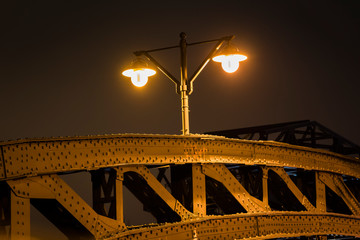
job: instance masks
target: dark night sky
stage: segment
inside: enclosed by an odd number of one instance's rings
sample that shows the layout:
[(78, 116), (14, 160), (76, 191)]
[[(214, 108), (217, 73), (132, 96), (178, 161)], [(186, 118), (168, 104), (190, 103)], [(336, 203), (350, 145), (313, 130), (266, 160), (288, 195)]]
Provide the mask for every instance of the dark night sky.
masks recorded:
[[(210, 63), (196, 81), (194, 93), (190, 97), (190, 131), (194, 133), (308, 119), (315, 120), (360, 145), (359, 125), (360, 121), (359, 95), (360, 83), (360, 5), (359, 1), (227, 1), (186, 1), (57, 1), (48, 1), (9, 1), (0, 5), (1, 30), (0, 73), (1, 80), (0, 93), (0, 140), (40, 137), (108, 134), (117, 133), (155, 133), (180, 134), (181, 126), (180, 99), (172, 82), (160, 73), (151, 78), (146, 86), (140, 89), (133, 87), (129, 80), (121, 76), (120, 71), (133, 60), (132, 51), (165, 47), (178, 44), (180, 31), (187, 32), (189, 43), (232, 35), (237, 35), (233, 42), (248, 58), (233, 75), (224, 73), (219, 65)], [(179, 76), (179, 55), (177, 50), (170, 50), (152, 55), (175, 75)], [(192, 71), (202, 60), (213, 45), (205, 44), (189, 48), (189, 66)]]
[[(210, 63), (196, 81), (194, 93), (190, 97), (190, 131), (194, 133), (308, 119), (316, 120), (356, 143), (360, 144), (359, 128), (360, 116), (359, 102), (360, 18), (358, 1), (105, 1), (14, 1), (1, 6), (2, 25), (0, 74), (1, 78), (0, 96), (1, 112), (0, 124), (1, 130), (0, 140), (23, 138), (121, 133), (156, 133), (181, 134), (180, 97), (175, 93), (173, 83), (159, 72), (141, 89), (133, 87), (129, 80), (120, 75), (121, 70), (133, 59), (132, 51), (178, 45), (180, 31), (187, 32), (189, 43), (230, 35), (237, 35), (233, 43), (248, 56), (248, 60), (242, 63), (239, 71), (233, 74), (225, 74), (217, 63)], [(179, 71), (179, 55), (177, 49), (153, 54), (162, 63), (178, 77)], [(212, 46), (212, 44), (189, 47), (189, 65), (190, 70), (200, 63)]]

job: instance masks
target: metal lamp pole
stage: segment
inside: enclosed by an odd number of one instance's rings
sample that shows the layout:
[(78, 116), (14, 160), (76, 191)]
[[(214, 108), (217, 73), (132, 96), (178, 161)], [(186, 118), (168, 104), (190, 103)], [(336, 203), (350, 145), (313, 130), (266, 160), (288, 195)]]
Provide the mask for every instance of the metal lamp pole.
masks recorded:
[[(168, 78), (175, 83), (176, 87), (176, 91), (181, 97), (182, 123), (182, 135), (190, 135), (189, 116), (189, 96), (193, 90), (193, 82), (223, 44), (226, 40), (227, 41), (233, 40), (234, 36), (227, 36), (222, 38), (211, 40), (192, 43), (186, 43), (186, 35), (183, 31), (180, 35), (180, 41), (179, 45), (175, 46), (149, 50), (143, 51), (137, 51), (133, 53), (139, 57), (144, 56), (151, 62)], [(181, 76), (180, 81), (177, 79), (152, 57), (149, 53), (153, 52), (171, 49), (173, 48), (180, 48), (180, 68)], [(188, 78), (187, 57), (187, 47), (189, 46), (201, 44), (206, 43), (210, 43), (212, 42), (217, 42), (216, 44), (194, 73), (190, 78)]]
[(180, 58), (181, 62), (180, 68), (181, 74), (181, 84), (180, 88), (181, 96), (182, 121), (182, 134), (185, 135), (189, 135), (190, 133), (189, 118), (189, 98), (187, 82), (188, 82), (187, 71), (187, 53), (186, 51), (187, 49), (186, 34), (182, 32), (180, 35), (181, 41), (180, 39), (181, 59)]

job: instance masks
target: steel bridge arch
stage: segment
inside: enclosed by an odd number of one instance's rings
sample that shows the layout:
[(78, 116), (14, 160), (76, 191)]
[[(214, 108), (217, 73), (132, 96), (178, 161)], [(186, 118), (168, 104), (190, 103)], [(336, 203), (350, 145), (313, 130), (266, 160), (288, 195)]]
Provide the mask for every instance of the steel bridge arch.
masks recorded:
[[(340, 235), (360, 237), (359, 215), (360, 209), (357, 187), (349, 187), (346, 183), (360, 177), (359, 159), (323, 150), (270, 141), (255, 141), (232, 139), (209, 135), (192, 135), (188, 136), (162, 135), (119, 134), (115, 135), (18, 140), (1, 143), (0, 176), (2, 199), (0, 211), (2, 215), (0, 233), (11, 239), (30, 239), (30, 200), (40, 208), (41, 203), (50, 202), (43, 208), (45, 212), (54, 207), (66, 212), (74, 221), (83, 227), (78, 236), (99, 239), (218, 239), (277, 238), (287, 237)], [(149, 195), (157, 197), (159, 204), (149, 210), (163, 222), (134, 228), (124, 224), (122, 195), (124, 183), (133, 188), (145, 204)], [(69, 173), (77, 171), (91, 171), (94, 180), (93, 191), (105, 193), (97, 196), (92, 207), (87, 204), (57, 175), (64, 172)], [(231, 165), (243, 170), (245, 166), (259, 168), (261, 187), (261, 197), (250, 194), (250, 190), (231, 169)], [(270, 196), (278, 190), (267, 184), (281, 182), (286, 190), (303, 207), (287, 206), (298, 210), (274, 209), (271, 202), (276, 200)], [(227, 204), (216, 196), (225, 194), (231, 197), (231, 203), (242, 207), (242, 213), (233, 212), (219, 216), (209, 215), (209, 201), (218, 200), (224, 209), (228, 209)], [(303, 171), (307, 171), (314, 175), (314, 197), (296, 184), (293, 179)], [(165, 174), (154, 176), (149, 169), (154, 167), (170, 170), (172, 178), (170, 183), (177, 186), (169, 190), (161, 183)], [(329, 193), (333, 197), (342, 201), (343, 205), (338, 213), (328, 212)], [(57, 219), (51, 219), (70, 239), (74, 233), (68, 226)], [(210, 186), (222, 186), (222, 193), (217, 187), (213, 187), (214, 199), (209, 199), (207, 191)], [(103, 211), (105, 202), (111, 205), (109, 212)], [(191, 191), (180, 187), (189, 182)], [(295, 169), (293, 175), (289, 174), (288, 169)], [(11, 224), (10, 233), (4, 230)], [(129, 171), (137, 175), (128, 175)]]

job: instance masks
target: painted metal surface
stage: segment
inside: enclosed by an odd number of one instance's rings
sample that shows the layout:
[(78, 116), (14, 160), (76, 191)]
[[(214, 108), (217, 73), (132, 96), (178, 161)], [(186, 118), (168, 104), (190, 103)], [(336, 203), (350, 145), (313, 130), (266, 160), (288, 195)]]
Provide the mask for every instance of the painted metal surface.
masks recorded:
[(225, 240), (230, 239), (249, 239), (257, 238), (262, 239), (281, 238), (332, 234), (341, 235), (355, 236), (359, 237), (360, 221), (359, 217), (349, 216), (343, 216), (339, 214), (315, 214), (290, 212), (250, 214), (241, 214), (228, 216), (214, 217), (209, 217), (205, 219), (173, 224), (167, 224), (157, 227), (133, 230), (109, 237), (108, 240), (139, 239), (172, 239), (176, 240), (185, 239), (194, 239), (194, 233), (195, 231), (198, 239), (221, 239)]
[[(19, 234), (25, 235), (24, 239), (29, 239), (30, 231), (29, 207), (31, 201), (42, 199), (49, 202), (43, 209), (51, 208), (57, 204), (82, 226), (84, 235), (88, 234), (94, 239), (218, 239), (279, 238), (305, 236), (319, 236), (323, 238), (330, 234), (360, 237), (360, 205), (358, 200), (359, 194), (346, 184), (344, 180), (360, 178), (360, 165), (359, 159), (321, 150), (268, 141), (253, 141), (230, 139), (205, 135), (178, 136), (164, 135), (127, 135), (102, 136), (28, 140), (21, 140), (1, 143), (0, 180), (7, 183), (11, 190), (11, 233), (8, 239), (20, 239)], [(123, 186), (131, 186), (148, 206), (150, 212), (156, 215), (159, 223), (134, 228), (125, 225), (123, 215)], [(103, 191), (105, 195), (95, 194), (97, 206), (90, 206), (56, 174), (64, 172), (70, 173), (78, 170), (92, 171), (93, 176), (102, 176), (93, 180), (99, 191)], [(167, 189), (161, 182), (167, 169), (182, 169), (179, 175), (183, 182), (191, 181), (190, 185), (185, 185), (185, 189)], [(98, 183), (106, 178), (102, 175), (97, 175), (96, 171), (103, 171), (112, 168), (112, 177), (102, 184)], [(217, 216), (210, 214), (210, 202), (221, 210)], [(112, 214), (101, 211), (105, 202), (111, 204)], [(162, 169), (161, 176), (155, 177), (150, 169), (158, 167)], [(343, 201), (343, 205), (331, 206), (333, 199)], [(159, 202), (145, 202), (152, 196), (156, 196)], [(66, 230), (69, 226), (59, 224), (59, 228), (65, 229), (71, 238), (71, 231)], [(305, 186), (310, 180), (314, 191)], [(229, 199), (234, 206), (226, 206)], [(313, 181), (308, 179), (306, 174), (313, 177)], [(260, 191), (253, 187), (260, 184)], [(259, 178), (254, 178), (252, 174), (258, 174)], [(299, 177), (306, 171), (305, 177)], [(190, 190), (190, 195), (184, 191)]]
[(327, 171), (356, 177), (360, 179), (360, 167), (358, 159), (326, 151), (269, 141), (252, 141), (231, 139), (206, 135), (195, 135), (187, 137), (175, 135), (105, 135), (107, 136), (74, 137), (47, 139), (23, 140), (0, 143), (4, 163), (0, 167), (0, 180), (4, 180), (70, 171), (83, 170), (92, 170), (107, 167), (114, 167), (129, 164), (173, 164), (196, 163), (217, 163), (282, 166), (301, 168), (311, 170)]

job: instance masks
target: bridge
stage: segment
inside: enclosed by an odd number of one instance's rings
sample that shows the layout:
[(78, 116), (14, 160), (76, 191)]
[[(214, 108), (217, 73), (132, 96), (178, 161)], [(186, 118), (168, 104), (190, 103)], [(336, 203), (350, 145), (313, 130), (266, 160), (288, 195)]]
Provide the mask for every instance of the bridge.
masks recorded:
[[(166, 240), (243, 239), (303, 238), (331, 239), (360, 237), (360, 187), (359, 183), (360, 173), (359, 147), (313, 120), (294, 122), (181, 136), (177, 135), (158, 135), (120, 134), (96, 136), (26, 139), (0, 143), (0, 239), (31, 239), (30, 204), (34, 207), (70, 239), (105, 239), (109, 240), (142, 239)], [(124, 186), (143, 204), (144, 210), (150, 213), (157, 221), (144, 225), (130, 226), (124, 222)], [(92, 194), (92, 207), (60, 176), (67, 174), (74, 174), (81, 171), (91, 174)]]

